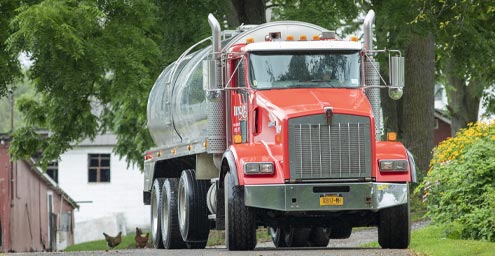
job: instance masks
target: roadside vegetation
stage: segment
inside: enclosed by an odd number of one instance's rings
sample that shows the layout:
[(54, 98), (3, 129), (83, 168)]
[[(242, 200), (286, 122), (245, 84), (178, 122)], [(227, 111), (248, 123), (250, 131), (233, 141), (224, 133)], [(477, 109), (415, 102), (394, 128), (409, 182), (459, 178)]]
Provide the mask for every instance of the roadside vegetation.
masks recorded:
[[(100, 240), (88, 242), (77, 244), (67, 247), (64, 251), (89, 251), (108, 250), (108, 248), (105, 239)], [(116, 247), (111, 250), (135, 249), (136, 247), (134, 238), (136, 233), (128, 233), (128, 235), (122, 237), (122, 242)], [(207, 246), (223, 245), (225, 237), (224, 235), (224, 231), (211, 230), (210, 233)], [(266, 228), (261, 228), (257, 230), (257, 237), (258, 243), (271, 241), (271, 238)], [(152, 247), (149, 242), (147, 247)], [(143, 233), (149, 232), (148, 230)]]
[[(453, 256), (476, 255), (485, 256), (492, 255), (495, 250), (495, 243), (486, 241), (465, 240), (448, 238), (447, 230), (450, 229), (446, 226), (441, 226), (431, 225), (412, 232), (412, 237), (409, 249), (418, 255), (439, 256)], [(364, 247), (379, 248), (378, 242), (374, 242), (364, 245)]]
[[(107, 250), (109, 249), (105, 240), (102, 234), (102, 240), (93, 241), (89, 242), (81, 243), (69, 246), (63, 251), (90, 251)], [(113, 249), (112, 250), (132, 249), (136, 248), (135, 242), (134, 237), (135, 239), (135, 234), (133, 231), (133, 233), (129, 233), (125, 236), (122, 236), (122, 240), (120, 244)]]
[(431, 218), (434, 223), (442, 224), (449, 238), (460, 239), (485, 240), (495, 242), (495, 129), (495, 122), (488, 123), (470, 123), (467, 128), (460, 130), (456, 136), (443, 142), (435, 149), (428, 174), (416, 191), (422, 192), (427, 209), (427, 216)]

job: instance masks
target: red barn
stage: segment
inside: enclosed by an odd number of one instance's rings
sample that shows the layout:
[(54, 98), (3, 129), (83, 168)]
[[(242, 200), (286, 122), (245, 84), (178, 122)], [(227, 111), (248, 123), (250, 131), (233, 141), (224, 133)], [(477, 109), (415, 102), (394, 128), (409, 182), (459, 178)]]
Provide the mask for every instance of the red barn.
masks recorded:
[(0, 135), (0, 252), (56, 251), (74, 243), (73, 231), (74, 227), (74, 209), (79, 208), (74, 200), (69, 196), (47, 175), (34, 165), (33, 160), (19, 160), (11, 162), (8, 152), (10, 137), (6, 135)]
[(440, 111), (436, 109), (435, 108), (434, 115), (434, 122), (435, 120), (434, 129), (434, 145), (436, 146), (441, 142), (446, 139), (452, 136), (451, 133), (451, 120), (444, 114)]

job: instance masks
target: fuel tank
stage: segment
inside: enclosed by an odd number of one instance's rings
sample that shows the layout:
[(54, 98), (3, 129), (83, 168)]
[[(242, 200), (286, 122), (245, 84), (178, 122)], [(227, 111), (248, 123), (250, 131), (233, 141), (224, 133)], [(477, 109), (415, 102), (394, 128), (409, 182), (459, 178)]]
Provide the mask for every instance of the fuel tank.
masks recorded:
[[(166, 67), (155, 82), (148, 99), (147, 114), (147, 126), (157, 147), (170, 147), (180, 144), (203, 141), (207, 138), (207, 127), (208, 122), (207, 115), (207, 102), (203, 88), (203, 70), (202, 61), (212, 54), (211, 45), (189, 54)], [(318, 35), (327, 30), (323, 28), (309, 23), (293, 21), (269, 22), (258, 26), (249, 26), (249, 30), (243, 31), (242, 27), (235, 32), (231, 38), (222, 41), (222, 53), (226, 51), (236, 44), (245, 43), (247, 38), (253, 38), (255, 42), (265, 41), (266, 37), (272, 33), (280, 33), (281, 40), (290, 35), (297, 39), (300, 35), (304, 35), (310, 38), (314, 35)]]

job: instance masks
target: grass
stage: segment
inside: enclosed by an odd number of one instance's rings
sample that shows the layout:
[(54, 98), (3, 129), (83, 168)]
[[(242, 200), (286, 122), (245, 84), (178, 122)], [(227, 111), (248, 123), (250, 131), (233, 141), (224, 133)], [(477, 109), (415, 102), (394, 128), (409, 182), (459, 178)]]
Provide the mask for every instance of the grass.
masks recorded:
[[(64, 251), (91, 251), (108, 250), (108, 248), (105, 239), (100, 240), (88, 242), (77, 244), (67, 247)], [(207, 246), (222, 245), (224, 244), (225, 234), (224, 236), (224, 231), (212, 230), (211, 229), (210, 233)], [(136, 233), (128, 233), (128, 236), (122, 236), (122, 242), (116, 247), (112, 250), (132, 249), (136, 248), (134, 238)], [(266, 242), (271, 241), (271, 237), (268, 233), (266, 228), (258, 228), (257, 231), (257, 238), (258, 242)], [(144, 231), (145, 234), (150, 231)]]
[[(493, 242), (451, 239), (445, 238), (444, 233), (445, 228), (440, 226), (427, 226), (427, 227), (412, 232), (412, 236), (411, 243), (409, 247), (412, 251), (418, 255), (441, 256), (446, 255), (450, 256), (477, 255), (483, 256), (494, 255), (495, 249), (495, 243)], [(374, 242), (365, 245), (364, 247), (380, 248), (377, 242)]]
[[(101, 240), (100, 240), (88, 242), (72, 245), (67, 247), (64, 251), (91, 251), (104, 250), (108, 250), (108, 247), (105, 240), (103, 239)], [(126, 236), (122, 236), (122, 242), (116, 247), (113, 250), (131, 249), (136, 248), (135, 243), (134, 236), (135, 238), (135, 233), (128, 233), (128, 235)]]

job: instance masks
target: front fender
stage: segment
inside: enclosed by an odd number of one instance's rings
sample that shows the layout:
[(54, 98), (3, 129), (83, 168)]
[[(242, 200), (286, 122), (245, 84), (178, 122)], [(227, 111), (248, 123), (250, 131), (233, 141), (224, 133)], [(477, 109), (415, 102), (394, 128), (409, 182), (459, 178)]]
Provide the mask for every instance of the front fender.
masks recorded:
[[(280, 184), (284, 183), (284, 178), (282, 166), (279, 159), (273, 156), (269, 146), (264, 143), (258, 142), (259, 143), (233, 145), (229, 147), (228, 154), (224, 154), (224, 159), (228, 161), (227, 155), (232, 155), (229, 164), (231, 171), (235, 169), (238, 183), (238, 185), (249, 185), (272, 184)], [(272, 162), (274, 165), (274, 174), (254, 175), (244, 175), (244, 164), (249, 162)], [(231, 166), (230, 162), (235, 162), (235, 168), (233, 168), (233, 163)]]
[[(412, 178), (411, 171), (413, 163), (412, 164), (410, 160), (406, 149), (402, 143), (396, 142), (381, 141), (376, 143), (376, 182), (411, 182)], [(398, 160), (408, 160), (409, 164), (408, 172), (392, 173), (394, 172), (380, 172), (379, 163), (380, 160), (387, 160), (385, 159)]]

